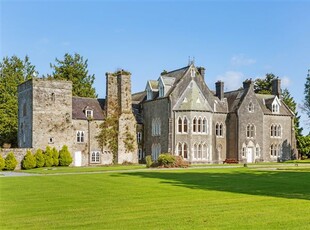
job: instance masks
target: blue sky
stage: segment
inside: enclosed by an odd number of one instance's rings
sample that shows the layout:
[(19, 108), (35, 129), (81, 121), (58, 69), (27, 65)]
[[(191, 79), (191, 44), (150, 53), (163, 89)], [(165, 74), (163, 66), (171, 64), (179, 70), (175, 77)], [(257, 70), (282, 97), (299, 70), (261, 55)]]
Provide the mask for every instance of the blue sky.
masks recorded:
[[(307, 72), (310, 67), (310, 1), (171, 1), (40, 1), (17, 1), (0, 0), (1, 25), (0, 57), (16, 55), (22, 58), (28, 55), (40, 74), (51, 73), (49, 63), (55, 63), (55, 57), (62, 59), (65, 53), (78, 53), (88, 60), (89, 72), (96, 75), (95, 86), (99, 97), (105, 97), (105, 72), (112, 72), (119, 68), (129, 70), (132, 74), (133, 92), (144, 90), (147, 79), (157, 79), (162, 70), (173, 70), (187, 65), (189, 56), (195, 59), (195, 64), (206, 68), (206, 81), (210, 89), (214, 89), (214, 83), (218, 80), (224, 80), (226, 90), (232, 90), (240, 87), (245, 79), (262, 77), (267, 73), (273, 73), (281, 78), (283, 88), (288, 88), (297, 103), (301, 104), (304, 97), (303, 93)], [(302, 115), (302, 124), (305, 129), (305, 133), (310, 131), (306, 126), (306, 116)]]

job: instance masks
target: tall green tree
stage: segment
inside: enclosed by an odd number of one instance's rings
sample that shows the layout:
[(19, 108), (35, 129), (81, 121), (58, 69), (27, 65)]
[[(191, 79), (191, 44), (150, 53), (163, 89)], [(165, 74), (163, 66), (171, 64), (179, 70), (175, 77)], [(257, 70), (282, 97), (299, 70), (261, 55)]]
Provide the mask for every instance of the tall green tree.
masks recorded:
[(38, 73), (35, 69), (35, 66), (30, 63), (28, 55), (23, 60), (15, 56), (11, 57), (4, 57), (0, 63), (0, 147), (5, 143), (11, 143), (13, 147), (17, 146), (18, 114), (17, 86), (24, 81), (34, 77), (38, 75)]
[(271, 73), (267, 73), (265, 77), (265, 78), (260, 79), (260, 78), (255, 80), (254, 85), (254, 89), (255, 93), (264, 94), (271, 94), (272, 92), (272, 80), (276, 78), (276, 76), (275, 75)]
[(284, 89), (282, 93), (284, 102), (290, 109), (294, 114), (295, 115), (294, 120), (294, 126), (296, 137), (302, 136), (302, 132), (303, 128), (301, 127), (300, 126), (300, 116), (298, 116), (297, 108), (297, 104), (294, 100), (294, 99), (290, 94), (288, 90), (289, 89)]
[(310, 119), (310, 70), (309, 68), (306, 80), (304, 92), (305, 96), (304, 106), (303, 106), (305, 111), (306, 111), (307, 114), (309, 119)]
[(52, 75), (48, 75), (48, 78), (52, 79), (63, 80), (68, 80), (72, 81), (73, 87), (72, 92), (73, 96), (87, 97), (96, 98), (97, 96), (95, 89), (93, 85), (95, 79), (95, 75), (90, 75), (88, 72), (88, 61), (86, 58), (85, 62), (83, 57), (76, 53), (73, 55), (66, 53), (63, 60), (55, 58), (56, 64), (49, 64), (53, 71)]

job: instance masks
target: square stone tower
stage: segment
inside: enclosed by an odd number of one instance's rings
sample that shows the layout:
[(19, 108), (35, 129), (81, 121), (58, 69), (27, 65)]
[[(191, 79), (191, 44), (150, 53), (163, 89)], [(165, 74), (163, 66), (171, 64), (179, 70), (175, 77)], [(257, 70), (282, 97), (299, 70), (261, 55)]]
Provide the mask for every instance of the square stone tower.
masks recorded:
[(132, 109), (131, 86), (131, 75), (128, 71), (121, 70), (114, 73), (107, 73), (106, 76), (106, 116), (118, 116), (118, 142), (117, 159), (117, 163), (122, 164), (120, 163), (127, 162), (138, 163), (137, 147), (136, 132), (136, 121)]
[[(71, 130), (72, 122), (72, 82), (68, 81), (51, 80), (43, 79), (31, 79), (18, 86), (18, 102), (19, 106), (18, 117), (18, 146), (22, 148), (38, 148), (45, 149), (47, 145), (59, 149), (64, 145), (69, 145), (72, 141), (72, 128)], [(70, 150), (72, 146), (68, 146)]]

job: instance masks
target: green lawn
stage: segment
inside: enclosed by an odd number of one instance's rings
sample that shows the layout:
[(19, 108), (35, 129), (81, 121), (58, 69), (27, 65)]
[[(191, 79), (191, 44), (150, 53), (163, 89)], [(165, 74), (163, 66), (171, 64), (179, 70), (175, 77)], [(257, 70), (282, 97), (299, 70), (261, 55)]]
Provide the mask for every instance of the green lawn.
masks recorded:
[(97, 166), (89, 167), (91, 166), (85, 167), (56, 167), (40, 168), (36, 168), (28, 170), (19, 170), (19, 172), (31, 173), (40, 174), (57, 174), (62, 173), (60, 174), (73, 173), (93, 172), (112, 171), (121, 170), (125, 170), (144, 169), (147, 167), (144, 165), (113, 165), (109, 166)]
[(310, 223), (309, 213), (310, 207), (310, 168), (271, 170), (259, 170), (251, 168), (193, 169), (171, 170), (155, 170), (131, 172), (117, 172), (93, 174), (59, 175), (20, 177), (0, 177), (0, 184), (1, 188), (0, 207), (1, 229), (192, 229), (309, 229)]

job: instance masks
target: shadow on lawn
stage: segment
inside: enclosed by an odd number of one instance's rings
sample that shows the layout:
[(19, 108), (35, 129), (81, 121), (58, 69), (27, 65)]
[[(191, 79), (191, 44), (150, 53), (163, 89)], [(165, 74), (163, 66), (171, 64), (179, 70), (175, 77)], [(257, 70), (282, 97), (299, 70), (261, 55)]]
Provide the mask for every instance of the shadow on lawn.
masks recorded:
[(242, 170), (233, 170), (226, 173), (225, 171), (218, 172), (205, 170), (202, 172), (193, 171), (187, 170), (189, 171), (164, 171), (142, 172), (121, 173), (130, 176), (136, 176), (144, 178), (156, 178), (161, 180), (160, 183), (169, 184), (173, 186), (180, 186), (192, 189), (197, 189), (221, 191), (253, 195), (257, 195), (277, 197), (301, 199), (310, 200), (310, 172), (282, 171), (264, 171)]

